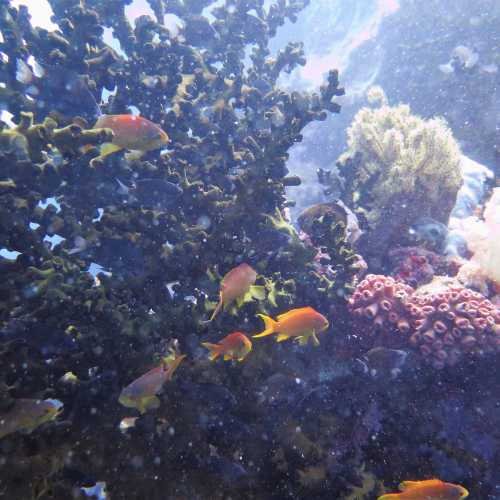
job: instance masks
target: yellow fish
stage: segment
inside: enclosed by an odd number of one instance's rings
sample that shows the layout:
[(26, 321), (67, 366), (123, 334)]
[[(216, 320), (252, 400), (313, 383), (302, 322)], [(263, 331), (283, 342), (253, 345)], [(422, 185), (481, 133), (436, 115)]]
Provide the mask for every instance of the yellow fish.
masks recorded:
[(174, 355), (163, 359), (162, 363), (158, 366), (148, 371), (123, 389), (119, 397), (119, 402), (124, 406), (130, 408), (137, 408), (143, 415), (147, 410), (158, 408), (160, 404), (157, 394), (162, 390), (164, 384), (172, 379), (174, 372), (185, 357), (185, 355)]
[(385, 494), (379, 497), (378, 500), (457, 500), (465, 498), (469, 495), (468, 491), (462, 486), (444, 482), (438, 479), (431, 479), (420, 481), (404, 481), (398, 486), (402, 493), (397, 493)]
[(54, 419), (62, 412), (63, 404), (60, 400), (50, 399), (42, 400), (25, 398), (27, 399), (17, 399), (12, 407), (6, 414), (0, 415), (0, 439), (15, 432), (19, 431), (30, 433), (39, 426)]
[(310, 307), (304, 307), (291, 310), (278, 316), (276, 321), (270, 317), (262, 314), (257, 315), (264, 320), (265, 325), (265, 329), (262, 333), (252, 336), (255, 338), (263, 337), (277, 333), (276, 341), (279, 342), (286, 340), (291, 337), (295, 337), (301, 345), (307, 344), (310, 338), (315, 345), (319, 345), (319, 341), (316, 334), (327, 329), (329, 325), (328, 320), (320, 313)]

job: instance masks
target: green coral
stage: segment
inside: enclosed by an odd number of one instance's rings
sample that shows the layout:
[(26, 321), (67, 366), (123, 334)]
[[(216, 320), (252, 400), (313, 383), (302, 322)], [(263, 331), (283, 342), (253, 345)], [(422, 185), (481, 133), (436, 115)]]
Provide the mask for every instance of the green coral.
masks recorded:
[(360, 264), (363, 260), (356, 254), (346, 238), (346, 228), (345, 224), (341, 222), (337, 222), (333, 214), (328, 213), (313, 220), (311, 226), (311, 242), (329, 257), (325, 262), (329, 267), (328, 273), (323, 273), (313, 272), (318, 284), (318, 291), (326, 294), (330, 299), (335, 300), (340, 297), (345, 298), (351, 294), (354, 289), (354, 281), (360, 270)]
[(383, 105), (376, 108), (364, 107), (356, 115), (348, 132), (348, 150), (338, 159), (338, 165), (346, 181), (344, 198), (350, 206), (354, 206), (366, 224), (367, 233), (364, 237), (376, 246), (367, 252), (380, 256), (390, 243), (394, 243), (398, 236), (397, 232), (405, 232), (418, 218), (427, 216), (445, 224), (456, 200), (457, 193), (462, 183), (460, 168), (461, 155), (459, 147), (445, 121), (440, 118), (425, 120), (412, 114), (408, 105), (388, 106), (377, 92), (373, 99)]

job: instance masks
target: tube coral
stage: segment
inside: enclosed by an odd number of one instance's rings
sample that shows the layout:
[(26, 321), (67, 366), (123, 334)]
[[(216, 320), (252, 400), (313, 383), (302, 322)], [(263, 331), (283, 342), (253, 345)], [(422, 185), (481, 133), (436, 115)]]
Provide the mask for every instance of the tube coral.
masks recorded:
[(434, 367), (438, 369), (455, 365), (466, 356), (480, 356), (491, 353), (500, 352), (500, 310), (486, 298), (479, 293), (460, 286), (450, 281), (437, 278), (432, 282), (416, 290), (391, 278), (380, 275), (368, 275), (358, 286), (349, 300), (349, 308), (355, 319), (355, 332), (360, 334), (363, 345), (372, 347), (376, 346), (404, 348), (413, 350)]

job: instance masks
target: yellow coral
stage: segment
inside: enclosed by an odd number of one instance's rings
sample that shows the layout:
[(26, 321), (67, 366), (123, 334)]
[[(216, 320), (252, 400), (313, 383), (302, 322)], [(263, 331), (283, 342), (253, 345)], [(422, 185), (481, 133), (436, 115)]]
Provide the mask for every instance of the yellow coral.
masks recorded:
[(444, 120), (438, 118), (426, 120), (411, 114), (410, 109), (406, 104), (393, 107), (385, 105), (377, 109), (364, 108), (359, 111), (348, 131), (348, 144), (351, 152), (361, 152), (369, 170), (380, 172), (379, 180), (375, 185), (372, 192), (379, 205), (385, 206), (395, 194), (411, 194), (419, 190), (431, 204), (439, 202), (444, 194), (451, 192), (456, 193), (461, 186), (460, 159), (460, 150)]
[[(440, 118), (426, 120), (412, 114), (408, 105), (389, 106), (381, 88), (369, 94), (370, 102), (378, 101), (379, 107), (364, 107), (356, 115), (348, 132), (348, 149), (339, 161), (340, 166), (357, 165), (356, 172), (345, 172), (345, 176), (352, 178), (352, 200), (365, 214), (371, 230), (380, 237), (383, 232), (386, 236), (381, 238), (380, 246), (388, 245), (391, 238), (409, 228), (418, 218), (426, 216), (446, 224), (462, 182), (460, 166), (461, 154), (459, 147), (445, 121)], [(383, 253), (383, 249), (374, 248), (374, 252)], [(358, 158), (354, 163), (347, 160)]]

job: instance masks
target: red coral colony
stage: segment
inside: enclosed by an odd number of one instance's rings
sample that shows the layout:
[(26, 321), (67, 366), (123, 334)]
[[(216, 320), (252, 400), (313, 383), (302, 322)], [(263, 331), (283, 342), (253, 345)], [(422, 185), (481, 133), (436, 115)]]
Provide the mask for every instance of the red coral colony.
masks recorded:
[(409, 348), (413, 349), (426, 361), (438, 369), (454, 365), (467, 355), (475, 356), (500, 351), (500, 312), (494, 304), (479, 293), (461, 286), (439, 284), (436, 291), (423, 287), (416, 290), (387, 276), (369, 274), (358, 286), (349, 300), (349, 308), (359, 325), (373, 327), (368, 337), (374, 346)]

